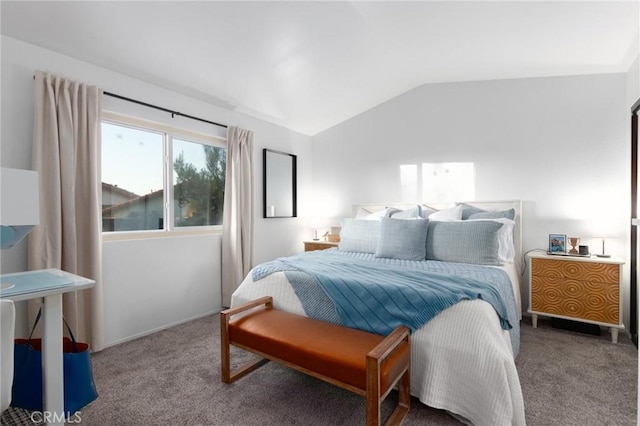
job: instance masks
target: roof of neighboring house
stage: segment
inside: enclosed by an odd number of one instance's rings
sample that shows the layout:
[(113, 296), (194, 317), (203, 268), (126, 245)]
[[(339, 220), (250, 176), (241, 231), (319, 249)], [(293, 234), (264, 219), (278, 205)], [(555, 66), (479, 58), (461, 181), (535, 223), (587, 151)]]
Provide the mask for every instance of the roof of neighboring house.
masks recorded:
[(140, 197), (139, 195), (118, 187), (117, 185), (107, 184), (109, 183), (102, 182), (102, 188), (103, 192), (108, 191), (122, 196), (128, 199), (134, 199)]
[[(103, 218), (107, 214), (109, 214), (113, 212), (127, 207), (132, 204), (137, 203), (144, 199), (145, 200), (161, 197), (163, 197), (163, 193), (164, 189), (161, 189), (141, 196), (134, 194), (135, 198), (130, 199), (118, 204), (115, 204), (105, 208), (101, 211), (103, 212)], [(132, 193), (125, 191), (130, 194)]]

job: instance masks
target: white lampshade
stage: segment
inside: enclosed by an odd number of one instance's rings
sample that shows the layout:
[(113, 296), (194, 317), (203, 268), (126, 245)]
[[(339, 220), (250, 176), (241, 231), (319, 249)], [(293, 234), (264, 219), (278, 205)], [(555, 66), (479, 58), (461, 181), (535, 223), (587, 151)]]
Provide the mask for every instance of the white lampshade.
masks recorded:
[(0, 209), (0, 248), (4, 249), (13, 247), (30, 231), (32, 227), (39, 224), (39, 213), (38, 175), (36, 171), (1, 168), (0, 181), (0, 194), (1, 198)]

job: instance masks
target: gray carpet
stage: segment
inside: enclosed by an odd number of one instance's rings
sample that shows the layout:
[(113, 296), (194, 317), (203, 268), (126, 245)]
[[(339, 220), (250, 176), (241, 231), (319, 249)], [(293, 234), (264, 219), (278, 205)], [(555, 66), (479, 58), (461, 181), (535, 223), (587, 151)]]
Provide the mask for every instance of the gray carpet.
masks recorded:
[[(269, 363), (250, 375), (230, 385), (221, 384), (219, 369), (219, 334), (218, 319), (216, 315), (197, 320), (104, 350), (93, 357), (95, 379), (100, 397), (82, 411), (82, 425), (364, 425), (364, 399), (353, 394), (273, 363)], [(527, 424), (531, 426), (554, 425), (636, 425), (637, 350), (623, 335), (618, 345), (611, 344), (607, 336), (597, 337), (553, 329), (541, 320), (539, 329), (533, 329), (525, 320), (522, 329), (522, 346), (517, 362), (525, 403)], [(412, 397), (412, 406), (404, 425), (460, 425), (458, 421), (445, 412), (428, 408)], [(233, 357), (238, 363), (251, 356), (234, 349)], [(388, 414), (395, 402), (393, 394), (384, 408)]]

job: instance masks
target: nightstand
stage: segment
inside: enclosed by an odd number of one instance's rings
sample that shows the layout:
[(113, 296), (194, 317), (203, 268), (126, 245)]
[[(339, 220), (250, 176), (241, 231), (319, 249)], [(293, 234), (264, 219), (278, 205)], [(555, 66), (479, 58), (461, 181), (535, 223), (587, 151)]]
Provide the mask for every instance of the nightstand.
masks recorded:
[(331, 248), (338, 247), (339, 243), (337, 242), (323, 241), (317, 240), (319, 241), (304, 241), (304, 244), (305, 252), (310, 251), (323, 250)]
[(530, 272), (530, 307), (528, 311), (532, 316), (532, 325), (536, 329), (538, 316), (553, 317), (583, 322), (608, 327), (611, 333), (612, 342), (617, 343), (618, 331), (625, 328), (622, 322), (621, 289), (621, 270), (624, 262), (614, 258), (579, 257), (533, 253), (528, 255), (531, 261)]

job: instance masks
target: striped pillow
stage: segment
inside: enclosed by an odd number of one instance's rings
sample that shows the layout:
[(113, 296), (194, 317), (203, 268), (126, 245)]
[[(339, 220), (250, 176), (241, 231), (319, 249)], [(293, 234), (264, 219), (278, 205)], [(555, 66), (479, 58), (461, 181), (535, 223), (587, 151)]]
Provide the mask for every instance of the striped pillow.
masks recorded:
[(473, 206), (464, 203), (460, 203), (459, 206), (463, 206), (462, 215), (461, 219), (465, 220), (472, 219), (495, 219), (506, 218), (511, 220), (515, 220), (515, 209), (511, 208), (506, 210), (486, 210)]
[(375, 253), (375, 257), (411, 260), (424, 260), (426, 253), (426, 243), (429, 220), (421, 218), (409, 219), (381, 218), (380, 236)]
[(344, 218), (341, 223), (342, 227), (340, 234), (340, 238), (339, 249), (345, 251), (356, 252), (375, 253), (378, 243), (381, 221), (377, 220), (358, 219)]
[(426, 242), (426, 259), (450, 262), (490, 265), (502, 265), (499, 254), (499, 231), (504, 226), (502, 222), (487, 220), (430, 222)]

